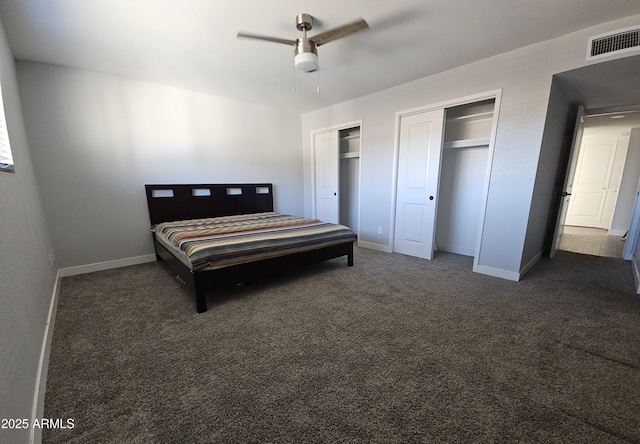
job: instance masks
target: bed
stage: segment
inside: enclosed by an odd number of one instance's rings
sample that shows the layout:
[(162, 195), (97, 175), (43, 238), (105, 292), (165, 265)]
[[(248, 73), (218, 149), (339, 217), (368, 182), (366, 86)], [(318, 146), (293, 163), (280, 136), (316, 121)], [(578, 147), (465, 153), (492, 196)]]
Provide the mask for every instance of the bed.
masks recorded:
[(348, 266), (353, 266), (353, 245), (357, 235), (346, 226), (325, 223), (316, 219), (300, 217), (274, 212), (273, 195), (273, 185), (269, 183), (247, 184), (195, 184), (145, 185), (156, 259), (166, 263), (178, 281), (189, 287), (195, 294), (197, 313), (207, 311), (206, 293), (224, 285), (242, 283), (282, 273), (297, 267), (346, 256)]

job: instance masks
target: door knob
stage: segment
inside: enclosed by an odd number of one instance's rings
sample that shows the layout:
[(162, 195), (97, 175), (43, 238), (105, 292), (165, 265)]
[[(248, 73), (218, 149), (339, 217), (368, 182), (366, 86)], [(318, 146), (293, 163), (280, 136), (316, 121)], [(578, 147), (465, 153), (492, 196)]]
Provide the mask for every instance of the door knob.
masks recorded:
[(562, 197), (570, 196), (571, 194), (572, 193), (564, 192), (564, 190), (561, 194)]

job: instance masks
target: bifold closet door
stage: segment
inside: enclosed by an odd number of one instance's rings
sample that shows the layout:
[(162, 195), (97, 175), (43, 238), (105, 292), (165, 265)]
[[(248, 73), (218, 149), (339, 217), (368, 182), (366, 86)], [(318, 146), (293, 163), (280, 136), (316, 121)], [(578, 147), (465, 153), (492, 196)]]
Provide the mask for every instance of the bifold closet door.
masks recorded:
[(438, 195), (440, 165), (443, 139), (444, 117), (444, 109), (400, 117), (400, 130), (396, 208), (396, 217), (394, 243), (394, 251), (413, 256), (429, 259), (433, 258), (435, 243), (435, 230)]
[(315, 165), (315, 180), (316, 218), (329, 223), (339, 223), (339, 211), (340, 207), (339, 194), (339, 138), (338, 131), (329, 131), (314, 135)]

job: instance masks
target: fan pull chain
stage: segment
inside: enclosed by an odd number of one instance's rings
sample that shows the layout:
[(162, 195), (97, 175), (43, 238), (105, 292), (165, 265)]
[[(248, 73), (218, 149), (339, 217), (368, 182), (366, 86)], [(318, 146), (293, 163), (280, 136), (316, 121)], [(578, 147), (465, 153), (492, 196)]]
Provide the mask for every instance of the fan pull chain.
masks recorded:
[[(297, 79), (296, 73), (297, 71), (294, 65), (291, 66), (293, 67), (292, 74), (292, 89), (293, 93), (297, 93), (296, 79)], [(320, 93), (320, 73), (318, 69), (315, 73), (316, 73), (316, 93)]]

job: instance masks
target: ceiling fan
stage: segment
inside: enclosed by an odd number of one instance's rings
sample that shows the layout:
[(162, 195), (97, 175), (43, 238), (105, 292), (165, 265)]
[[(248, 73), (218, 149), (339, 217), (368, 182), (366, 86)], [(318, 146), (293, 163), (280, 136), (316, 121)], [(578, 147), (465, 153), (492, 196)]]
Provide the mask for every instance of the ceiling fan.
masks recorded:
[(306, 72), (312, 72), (317, 70), (319, 66), (318, 62), (317, 47), (359, 31), (370, 28), (364, 19), (360, 18), (335, 28), (322, 32), (311, 37), (307, 37), (307, 31), (311, 30), (313, 26), (313, 17), (309, 14), (303, 13), (296, 16), (296, 25), (297, 29), (303, 32), (303, 36), (295, 40), (286, 39), (255, 34), (240, 31), (237, 35), (238, 38), (245, 38), (262, 40), (295, 46), (295, 55), (294, 59), (295, 67)]

